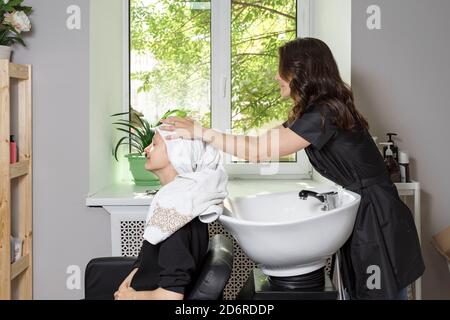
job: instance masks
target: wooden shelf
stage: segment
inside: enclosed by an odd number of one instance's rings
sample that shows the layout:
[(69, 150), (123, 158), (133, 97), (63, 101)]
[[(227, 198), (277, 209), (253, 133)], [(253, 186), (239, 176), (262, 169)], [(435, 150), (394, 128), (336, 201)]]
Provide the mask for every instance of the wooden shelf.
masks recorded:
[(17, 277), (25, 271), (30, 265), (30, 259), (29, 255), (25, 255), (11, 265), (11, 280), (15, 279)]
[(28, 78), (28, 66), (24, 65), (14, 64), (15, 63), (10, 63), (9, 66), (9, 74), (10, 78), (14, 78), (23, 80), (27, 80)]
[[(32, 299), (33, 243), (32, 234), (32, 196), (33, 192), (32, 184), (32, 65), (22, 65), (11, 63), (6, 59), (0, 59), (0, 202), (0, 300), (8, 300), (14, 298), (21, 300), (27, 300)], [(10, 239), (13, 234), (18, 238), (23, 240), (22, 251), (23, 257), (11, 265), (11, 252)], [(22, 161), (10, 165), (10, 139), (12, 129), (17, 139), (19, 150), (18, 158)], [(14, 106), (11, 105), (11, 78), (16, 79), (17, 97), (14, 101)], [(21, 177), (15, 181), (14, 196), (12, 198), (12, 179)], [(14, 114), (17, 118), (11, 118), (11, 111), (14, 107)], [(11, 124), (17, 124), (12, 128)]]
[(14, 179), (28, 174), (29, 170), (29, 166), (30, 162), (29, 160), (25, 160), (12, 164), (10, 164), (10, 179)]

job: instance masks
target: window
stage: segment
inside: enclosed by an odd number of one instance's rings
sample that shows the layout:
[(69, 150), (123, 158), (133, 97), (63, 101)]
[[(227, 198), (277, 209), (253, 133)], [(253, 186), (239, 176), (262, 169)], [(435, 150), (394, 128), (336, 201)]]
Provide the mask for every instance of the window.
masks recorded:
[[(205, 126), (239, 134), (254, 135), (278, 125), (287, 119), (288, 112), (292, 106), (292, 102), (280, 98), (278, 85), (275, 80), (278, 64), (278, 47), (287, 41), (309, 34), (309, 0), (227, 0), (191, 1), (169, 0), (129, 0), (129, 70), (130, 108), (142, 113), (151, 122), (155, 122), (169, 109), (186, 109)], [(310, 164), (302, 151), (279, 160), (277, 172), (304, 178), (310, 176)], [(239, 159), (227, 156), (227, 169), (230, 174), (258, 174), (266, 164), (251, 164)]]
[(211, 13), (209, 1), (197, 2), (191, 2), (172, 0), (130, 0), (130, 71), (131, 107), (137, 111), (142, 112), (151, 123), (159, 120), (164, 113), (170, 109), (185, 109), (201, 120), (204, 125), (210, 126), (211, 104), (211, 96), (210, 92), (211, 84)]

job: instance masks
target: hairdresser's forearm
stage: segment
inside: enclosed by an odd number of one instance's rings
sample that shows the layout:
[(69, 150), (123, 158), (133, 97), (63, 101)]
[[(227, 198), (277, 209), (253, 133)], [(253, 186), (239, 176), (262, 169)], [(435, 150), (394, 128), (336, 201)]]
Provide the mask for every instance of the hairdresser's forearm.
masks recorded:
[(268, 143), (263, 144), (260, 137), (227, 134), (211, 129), (203, 129), (203, 140), (207, 142), (216, 148), (241, 159), (252, 162), (258, 162), (270, 160), (270, 150), (268, 150)]

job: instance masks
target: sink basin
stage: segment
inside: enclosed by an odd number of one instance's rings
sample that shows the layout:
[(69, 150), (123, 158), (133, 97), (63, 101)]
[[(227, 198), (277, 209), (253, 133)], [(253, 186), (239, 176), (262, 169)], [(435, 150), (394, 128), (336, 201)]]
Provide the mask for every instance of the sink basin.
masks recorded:
[[(328, 211), (322, 211), (322, 203), (317, 199), (310, 197), (305, 200), (300, 199), (297, 192), (276, 193), (243, 197), (227, 198), (224, 202), (224, 211), (219, 220), (222, 224), (233, 236), (249, 258), (258, 264), (264, 274), (276, 277), (288, 277), (310, 273), (325, 266), (327, 258), (338, 250), (351, 235), (360, 201), (360, 195), (346, 190), (340, 190), (338, 208)], [(326, 192), (331, 190), (313, 190), (317, 192)]]

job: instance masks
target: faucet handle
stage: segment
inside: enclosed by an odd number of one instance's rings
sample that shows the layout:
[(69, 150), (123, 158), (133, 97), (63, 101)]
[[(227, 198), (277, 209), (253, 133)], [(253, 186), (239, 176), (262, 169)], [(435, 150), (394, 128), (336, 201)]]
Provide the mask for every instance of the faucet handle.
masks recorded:
[(334, 191), (332, 191), (328, 192), (320, 193), (317, 195), (322, 196), (337, 195), (338, 195), (338, 192)]
[(318, 193), (311, 190), (307, 190), (307, 189), (299, 192), (299, 198), (303, 200), (305, 200), (310, 196), (315, 198), (322, 202), (326, 201), (325, 200), (325, 197), (318, 194)]
[(331, 192), (326, 192), (319, 195), (325, 199), (324, 204), (322, 208), (323, 211), (326, 211), (334, 209), (340, 206), (339, 195), (339, 193), (335, 191), (329, 191)]

